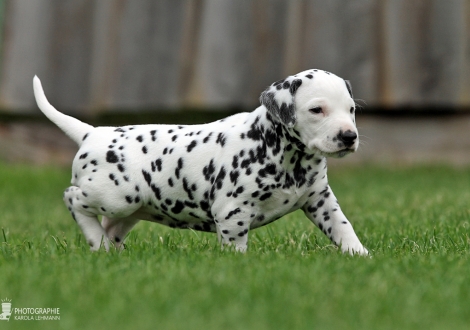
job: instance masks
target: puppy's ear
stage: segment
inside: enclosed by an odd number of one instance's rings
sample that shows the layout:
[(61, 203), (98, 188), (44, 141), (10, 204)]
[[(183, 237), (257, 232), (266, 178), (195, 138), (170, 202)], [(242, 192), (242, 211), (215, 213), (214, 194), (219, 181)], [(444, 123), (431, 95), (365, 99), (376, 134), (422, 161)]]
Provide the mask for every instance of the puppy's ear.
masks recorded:
[(351, 85), (349, 80), (344, 80), (346, 85), (346, 87), (351, 97), (352, 98), (353, 98), (352, 89)]
[(296, 112), (294, 98), (296, 92), (302, 83), (302, 79), (296, 79), (292, 77), (288, 77), (288, 78), (275, 82), (263, 92), (260, 97), (260, 103), (265, 106), (270, 114), (272, 115), (283, 124), (289, 127), (293, 127), (296, 122)]

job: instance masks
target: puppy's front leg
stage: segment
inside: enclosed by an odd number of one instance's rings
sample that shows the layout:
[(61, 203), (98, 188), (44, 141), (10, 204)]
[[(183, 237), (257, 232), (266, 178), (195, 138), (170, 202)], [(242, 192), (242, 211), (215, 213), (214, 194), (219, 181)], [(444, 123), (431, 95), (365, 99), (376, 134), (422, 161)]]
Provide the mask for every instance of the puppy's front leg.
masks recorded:
[(128, 232), (132, 229), (139, 220), (132, 217), (120, 218), (111, 218), (103, 216), (102, 222), (102, 226), (106, 232), (108, 237), (114, 244), (117, 249), (122, 249), (124, 246), (124, 241)]
[(222, 216), (216, 218), (216, 223), (218, 238), (222, 245), (235, 246), (236, 251), (244, 253), (247, 249), (249, 227), (252, 221), (247, 220), (247, 212), (242, 210), (240, 207), (229, 208), (229, 207), (218, 213)]
[(326, 235), (327, 235), (334, 244), (341, 247), (343, 253), (349, 252), (351, 254), (368, 255), (368, 251), (363, 246), (356, 235), (352, 226), (343, 213), (330, 187), (328, 185), (324, 190), (312, 196), (303, 207), (303, 210), (308, 218)]

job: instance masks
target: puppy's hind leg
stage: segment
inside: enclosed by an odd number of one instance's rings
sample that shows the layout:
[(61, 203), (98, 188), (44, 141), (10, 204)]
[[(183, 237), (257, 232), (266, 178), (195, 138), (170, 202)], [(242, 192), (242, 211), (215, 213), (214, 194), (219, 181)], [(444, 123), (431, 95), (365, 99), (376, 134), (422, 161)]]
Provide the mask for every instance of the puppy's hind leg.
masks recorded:
[(69, 210), (83, 233), (87, 242), (90, 246), (90, 250), (97, 251), (103, 245), (107, 252), (109, 249), (109, 240), (105, 231), (98, 219), (97, 214), (93, 212), (94, 209), (90, 206), (86, 204), (86, 194), (78, 187), (73, 186), (66, 189), (64, 193), (64, 201)]

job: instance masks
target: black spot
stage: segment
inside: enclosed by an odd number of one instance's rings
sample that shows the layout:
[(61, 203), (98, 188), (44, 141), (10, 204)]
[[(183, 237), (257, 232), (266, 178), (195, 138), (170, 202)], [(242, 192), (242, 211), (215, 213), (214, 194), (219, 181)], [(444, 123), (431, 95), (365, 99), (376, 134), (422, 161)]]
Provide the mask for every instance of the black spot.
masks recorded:
[(211, 177), (214, 173), (215, 172), (215, 168), (213, 159), (211, 159), (208, 165), (206, 165), (203, 169), (203, 174), (206, 181), (209, 181)]
[(193, 140), (187, 147), (187, 152), (191, 152), (193, 148), (197, 145), (197, 141), (195, 140)]
[(85, 159), (88, 155), (88, 153), (84, 153), (78, 157), (80, 158), (78, 159)]
[(205, 211), (207, 211), (208, 210), (210, 206), (208, 202), (206, 201), (201, 201), (200, 204), (201, 209)]
[(231, 211), (230, 211), (225, 219), (226, 220), (230, 219), (232, 216), (236, 214), (241, 212), (241, 209), (239, 208), (237, 208), (235, 209)]
[(248, 233), (248, 229), (246, 229), (243, 231), (238, 233), (238, 236), (241, 237), (242, 237)]
[(144, 136), (140, 135), (136, 138), (137, 141), (142, 142), (143, 141), (143, 137)]
[(244, 187), (242, 186), (241, 186), (237, 188), (236, 193), (236, 194), (240, 194), (244, 191)]
[(106, 158), (107, 162), (112, 163), (117, 163), (119, 161), (118, 157), (114, 151), (110, 150), (109, 150), (106, 155)]
[(151, 188), (154, 193), (156, 198), (159, 200), (161, 200), (161, 192), (159, 188), (153, 184), (151, 184)]
[(258, 198), (262, 201), (263, 201), (267, 199), (270, 197), (271, 197), (272, 193), (271, 192), (267, 192), (269, 193), (266, 193), (259, 197), (261, 198)]
[(181, 158), (179, 158), (177, 164), (177, 168), (175, 170), (175, 175), (178, 180), (180, 177), (180, 172), (183, 166), (183, 159)]
[(96, 160), (92, 160), (90, 163), (95, 166), (98, 164)]
[(163, 159), (159, 158), (155, 161), (155, 165), (158, 171), (160, 172), (162, 169), (162, 160)]
[(124, 172), (125, 171), (125, 167), (121, 164), (118, 164), (117, 167), (120, 172)]
[(216, 143), (219, 143), (222, 147), (224, 146), (226, 142), (226, 138), (224, 134), (222, 133), (223, 132), (219, 133), (217, 138)]
[(189, 199), (192, 200), (194, 199), (192, 192), (192, 191), (189, 186), (188, 182), (186, 178), (183, 178), (183, 187), (184, 191), (188, 194)]
[(88, 137), (89, 133), (87, 133), (83, 136), (82, 141), (83, 141)]
[(190, 208), (194, 208), (193, 209), (198, 207), (199, 206), (195, 203), (187, 201), (184, 202), (185, 206), (186, 206)]
[(174, 186), (172, 178), (169, 178), (168, 181), (169, 186), (172, 187)]
[(261, 132), (257, 126), (257, 122), (259, 121), (259, 117), (257, 117), (255, 121), (251, 126), (250, 130), (247, 132), (246, 136), (251, 139), (257, 141), (261, 139)]
[(311, 79), (313, 78), (313, 75), (309, 74), (305, 76), (308, 78)]
[(222, 188), (224, 177), (225, 179), (226, 173), (225, 169), (222, 165), (222, 167), (219, 172), (215, 181), (215, 185), (218, 190), (220, 190)]
[(181, 212), (184, 208), (185, 207), (184, 203), (180, 202), (182, 201), (177, 200), (174, 206), (171, 210), (172, 213), (177, 214), (181, 213)]
[(148, 151), (146, 146), (145, 145), (142, 149), (142, 152), (145, 154), (147, 154), (147, 150)]
[(235, 170), (238, 166), (238, 162), (239, 158), (236, 154), (233, 158), (232, 165), (234, 169), (235, 167)]
[(210, 133), (203, 139), (203, 143), (207, 143), (209, 140), (212, 134), (212, 132)]
[(239, 171), (238, 171), (235, 170), (230, 172), (230, 178), (231, 182), (235, 185), (237, 184), (237, 180), (239, 176)]
[(176, 140), (178, 136), (176, 135), (175, 134), (172, 138), (173, 143), (175, 140), (176, 142)]
[(151, 184), (151, 177), (150, 173), (144, 170), (142, 170), (142, 174), (143, 174), (145, 180), (150, 187)]
[(133, 201), (131, 196), (127, 195), (126, 194), (125, 198), (128, 203), (131, 204), (132, 202)]

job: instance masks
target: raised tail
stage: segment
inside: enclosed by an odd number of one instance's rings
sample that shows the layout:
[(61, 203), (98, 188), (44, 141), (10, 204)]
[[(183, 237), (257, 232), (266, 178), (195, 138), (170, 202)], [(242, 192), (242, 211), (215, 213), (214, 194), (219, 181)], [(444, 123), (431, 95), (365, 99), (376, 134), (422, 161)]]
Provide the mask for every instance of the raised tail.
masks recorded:
[(84, 123), (77, 119), (64, 114), (55, 109), (48, 101), (45, 95), (39, 78), (36, 75), (33, 80), (34, 93), (37, 104), (41, 111), (54, 123), (62, 130), (74, 141), (80, 146), (86, 134), (93, 130), (94, 127), (85, 123)]

